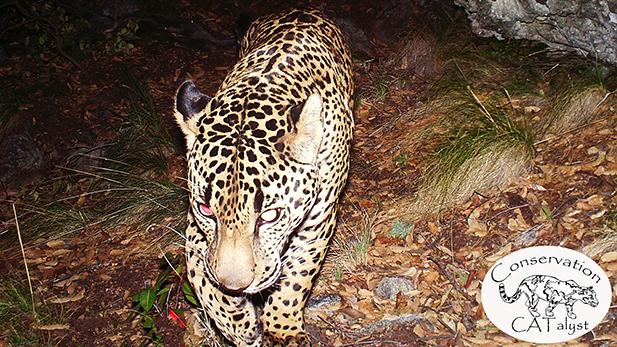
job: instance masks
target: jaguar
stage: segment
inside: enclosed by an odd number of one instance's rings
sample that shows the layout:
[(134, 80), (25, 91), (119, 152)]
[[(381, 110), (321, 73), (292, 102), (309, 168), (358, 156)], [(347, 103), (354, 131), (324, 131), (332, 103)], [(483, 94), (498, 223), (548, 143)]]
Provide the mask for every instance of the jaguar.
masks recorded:
[(251, 24), (242, 38), (238, 62), (231, 68), (213, 97), (200, 92), (194, 81), (185, 81), (178, 89), (175, 100), (175, 118), (185, 137), (187, 150), (189, 209), (186, 233), (186, 253), (188, 277), (207, 315), (225, 337), (237, 346), (308, 346), (312, 343), (305, 329), (303, 309), (322, 264), (335, 227), (338, 200), (347, 180), (353, 125), (353, 75), (350, 51), (343, 35), (333, 22), (315, 10), (290, 9), (282, 13), (260, 17)]

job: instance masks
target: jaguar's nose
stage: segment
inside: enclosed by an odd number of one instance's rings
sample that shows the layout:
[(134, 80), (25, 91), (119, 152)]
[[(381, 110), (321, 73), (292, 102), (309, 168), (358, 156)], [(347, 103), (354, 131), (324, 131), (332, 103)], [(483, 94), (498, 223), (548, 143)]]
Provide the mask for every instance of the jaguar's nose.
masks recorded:
[(232, 292), (241, 292), (250, 286), (254, 278), (254, 270), (255, 266), (252, 247), (246, 242), (230, 239), (225, 241), (218, 246), (217, 258), (215, 270), (215, 274), (217, 278), (217, 282), (226, 290)]

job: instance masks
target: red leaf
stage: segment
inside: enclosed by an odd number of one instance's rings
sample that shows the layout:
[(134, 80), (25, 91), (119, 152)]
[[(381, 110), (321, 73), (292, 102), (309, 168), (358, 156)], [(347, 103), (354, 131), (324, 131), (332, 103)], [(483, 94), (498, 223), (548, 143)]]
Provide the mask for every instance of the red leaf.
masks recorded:
[(168, 318), (175, 320), (182, 328), (184, 328), (186, 327), (186, 323), (173, 309), (169, 311)]

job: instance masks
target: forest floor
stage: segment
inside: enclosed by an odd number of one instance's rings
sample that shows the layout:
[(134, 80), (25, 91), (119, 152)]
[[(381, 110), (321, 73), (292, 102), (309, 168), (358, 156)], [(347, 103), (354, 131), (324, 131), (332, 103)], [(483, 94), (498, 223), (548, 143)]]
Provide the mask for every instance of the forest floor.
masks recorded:
[[(609, 242), (617, 227), (615, 193), (617, 186), (617, 122), (614, 105), (609, 103), (594, 111), (598, 116), (575, 129), (533, 140), (534, 153), (525, 173), (443, 209), (437, 207), (416, 216), (412, 208), (427, 174), (423, 133), (440, 119), (438, 114), (425, 112), (432, 86), (441, 83), (443, 59), (437, 53), (421, 62), (434, 67), (435, 71), (395, 72), (392, 59), (405, 44), (405, 34), (389, 35), (358, 25), (371, 34), (372, 53), (354, 52), (358, 107), (355, 111), (355, 128), (350, 177), (341, 199), (337, 233), (306, 312), (308, 330), (316, 346), (535, 346), (500, 332), (488, 319), (482, 307), (480, 292), (485, 274), (498, 259), (524, 247), (544, 245), (561, 246), (584, 252), (599, 264), (614, 284), (617, 276), (617, 241)], [(177, 147), (165, 154), (168, 164), (163, 175), (180, 187), (186, 174), (182, 137), (173, 120), (173, 97), (178, 86), (186, 79), (195, 80), (203, 92), (213, 95), (237, 57), (234, 43), (196, 50), (143, 34), (138, 28), (133, 37), (118, 37), (132, 45), (119, 54), (109, 40), (95, 53), (80, 58), (86, 74), (61, 57), (43, 60), (19, 52), (7, 57), (0, 67), (0, 83), (10, 86), (17, 108), (3, 107), (4, 136), (27, 127), (50, 165), (43, 179), (15, 189), (5, 189), (0, 196), (0, 281), (0, 299), (3, 304), (20, 295), (32, 305), (27, 282), (31, 280), (36, 306), (27, 316), (19, 308), (0, 309), (15, 328), (0, 324), (0, 347), (18, 345), (47, 346), (127, 346), (147, 344), (166, 346), (189, 345), (197, 340), (193, 333), (195, 308), (184, 298), (182, 277), (169, 275), (162, 287), (170, 289), (165, 302), (155, 304), (151, 312), (153, 330), (145, 322), (133, 297), (155, 286), (168, 265), (163, 256), (168, 253), (175, 268), (184, 250), (180, 238), (169, 230), (182, 224), (183, 215), (165, 215), (160, 222), (128, 222), (106, 227), (91, 219), (81, 228), (30, 235), (28, 228), (19, 228), (26, 241), (22, 253), (16, 234), (18, 223), (43, 210), (49, 200), (62, 201), (79, 211), (98, 197), (87, 192), (93, 174), (74, 169), (67, 174), (67, 159), (79, 148), (101, 153), (114, 144), (126, 121), (117, 115), (127, 106), (127, 95), (133, 93), (129, 72), (146, 85), (164, 126), (170, 130)], [(224, 38), (233, 38), (233, 23), (240, 7), (213, 4), (209, 10), (180, 2), (174, 10), (185, 21), (197, 20)], [(339, 1), (321, 6), (330, 15), (348, 18), (365, 25), (387, 11), (368, 1), (353, 5)], [(607, 346), (617, 340), (617, 316), (613, 304), (602, 323), (579, 339), (555, 345)], [(496, 58), (506, 75), (517, 68), (506, 51), (521, 46), (487, 39), (472, 39), (472, 49), (480, 52), (500, 49), (505, 53)], [(529, 104), (515, 96), (508, 101), (514, 110), (535, 122), (548, 114), (550, 103)], [(407, 279), (413, 288), (387, 299), (375, 293), (378, 286), (387, 277)], [(265, 13), (284, 6), (284, 2), (254, 4), (255, 13)], [(459, 23), (453, 38), (469, 37), (469, 26)], [(548, 80), (538, 83), (547, 95), (557, 94)], [(552, 79), (575, 75), (566, 69)], [(543, 69), (544, 73), (558, 73), (552, 64)], [(417, 48), (422, 54), (440, 49)], [(415, 8), (410, 11), (421, 15), (425, 9)], [(59, 190), (56, 182), (70, 181)], [(223, 343), (211, 336), (209, 344)], [(49, 319), (40, 320), (43, 311)]]

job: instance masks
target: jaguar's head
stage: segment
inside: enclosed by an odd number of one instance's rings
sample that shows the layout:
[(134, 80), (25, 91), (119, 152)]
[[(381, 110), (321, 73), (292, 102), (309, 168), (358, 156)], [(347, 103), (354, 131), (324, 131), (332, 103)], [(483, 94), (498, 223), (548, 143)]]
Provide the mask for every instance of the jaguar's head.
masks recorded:
[(175, 105), (175, 116), (186, 137), (191, 214), (197, 227), (187, 229), (187, 244), (189, 251), (197, 252), (204, 265), (202, 269), (213, 282), (232, 292), (256, 293), (273, 285), (280, 276), (283, 255), (287, 248), (289, 238), (305, 220), (315, 202), (319, 183), (317, 179), (318, 157), (323, 137), (322, 100), (317, 94), (310, 95), (301, 103), (294, 105), (273, 105), (265, 93), (253, 92), (249, 85), (221, 92), (213, 98), (200, 92), (192, 81), (187, 81), (178, 89)]

